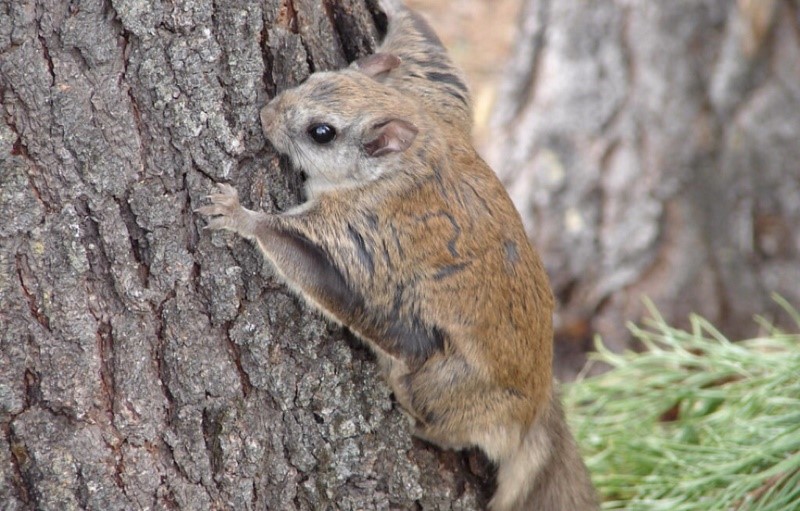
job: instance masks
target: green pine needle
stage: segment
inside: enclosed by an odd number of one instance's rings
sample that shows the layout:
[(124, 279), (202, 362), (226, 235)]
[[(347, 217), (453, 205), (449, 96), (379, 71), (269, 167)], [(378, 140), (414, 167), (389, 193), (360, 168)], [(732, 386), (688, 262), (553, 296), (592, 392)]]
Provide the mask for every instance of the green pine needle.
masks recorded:
[[(597, 340), (597, 359), (612, 366), (612, 371), (565, 386), (564, 392), (572, 424), (595, 483), (604, 500), (603, 509), (642, 511), (710, 511), (714, 510), (759, 511), (800, 511), (800, 334), (784, 333), (760, 320), (769, 336), (732, 343), (704, 319), (693, 315), (689, 332), (670, 327), (649, 302), (650, 319), (630, 329), (648, 350), (638, 353), (613, 354)], [(776, 299), (800, 325), (800, 315), (781, 298)]]

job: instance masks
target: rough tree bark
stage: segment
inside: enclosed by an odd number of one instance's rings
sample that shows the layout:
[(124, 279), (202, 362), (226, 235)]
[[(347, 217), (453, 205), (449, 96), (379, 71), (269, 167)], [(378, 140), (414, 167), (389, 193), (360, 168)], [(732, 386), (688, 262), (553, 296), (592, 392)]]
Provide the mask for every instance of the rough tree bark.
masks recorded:
[(619, 349), (627, 344), (626, 321), (639, 319), (643, 311), (641, 295), (648, 295), (671, 322), (683, 323), (690, 312), (700, 313), (736, 337), (754, 334), (753, 313), (782, 318), (769, 293), (776, 292), (800, 306), (800, 189), (800, 2), (787, 0), (738, 0), (636, 1), (526, 0), (520, 34), (492, 121), (494, 128), (489, 158), (508, 187), (549, 270), (561, 307), (557, 320), (557, 347), (567, 351), (587, 349), (592, 332), (601, 332), (606, 342)]
[(377, 10), (374, 1), (266, 0), (101, 1), (5, 0), (0, 5), (0, 213), (0, 501), (2, 509), (408, 509), (474, 509), (482, 506), (486, 471), (479, 458), (440, 452), (413, 440), (367, 352), (291, 297), (277, 282), (253, 246), (229, 234), (201, 232), (203, 222), (192, 212), (215, 181), (233, 182), (251, 207), (280, 211), (298, 202), (299, 180), (264, 143), (257, 111), (277, 91), (303, 80), (312, 70), (338, 68), (375, 46)]

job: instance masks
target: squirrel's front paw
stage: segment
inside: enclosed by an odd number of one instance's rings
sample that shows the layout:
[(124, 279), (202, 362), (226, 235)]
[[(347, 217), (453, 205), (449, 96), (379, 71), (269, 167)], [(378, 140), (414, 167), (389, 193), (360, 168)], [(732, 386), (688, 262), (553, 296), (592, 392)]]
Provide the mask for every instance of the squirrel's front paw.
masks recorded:
[(205, 229), (209, 229), (216, 230), (220, 229), (237, 230), (244, 211), (239, 202), (238, 193), (234, 187), (228, 184), (220, 183), (216, 185), (217, 193), (210, 194), (206, 198), (210, 200), (212, 204), (195, 209), (195, 211), (206, 216), (211, 217)]

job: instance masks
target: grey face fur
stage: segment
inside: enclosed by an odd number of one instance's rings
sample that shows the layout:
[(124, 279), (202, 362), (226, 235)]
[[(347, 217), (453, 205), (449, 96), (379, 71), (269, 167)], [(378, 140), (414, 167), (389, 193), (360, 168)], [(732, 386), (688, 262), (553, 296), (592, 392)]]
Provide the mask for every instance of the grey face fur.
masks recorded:
[[(313, 74), (304, 84), (280, 94), (262, 109), (261, 118), (264, 132), (276, 150), (289, 156), (293, 165), (307, 175), (306, 190), (310, 198), (330, 189), (359, 186), (387, 175), (397, 168), (398, 162), (416, 137), (419, 128), (413, 103), (395, 91), (376, 83), (373, 79), (358, 71), (347, 69), (340, 71)], [(316, 140), (310, 131), (319, 125), (336, 131), (332, 140)]]

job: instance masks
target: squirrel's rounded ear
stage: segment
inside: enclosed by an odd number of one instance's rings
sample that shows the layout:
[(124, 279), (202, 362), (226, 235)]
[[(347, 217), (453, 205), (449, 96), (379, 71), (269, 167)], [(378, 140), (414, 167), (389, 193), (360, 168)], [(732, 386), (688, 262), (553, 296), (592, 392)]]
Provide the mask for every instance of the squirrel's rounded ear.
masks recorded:
[(365, 135), (365, 141), (363, 145), (365, 152), (372, 157), (377, 157), (394, 152), (401, 152), (406, 150), (413, 142), (418, 132), (418, 128), (413, 124), (405, 120), (393, 118), (376, 124)]
[(351, 66), (370, 77), (375, 79), (379, 79), (392, 70), (398, 67), (401, 63), (401, 59), (394, 55), (386, 53), (376, 53), (357, 60)]

